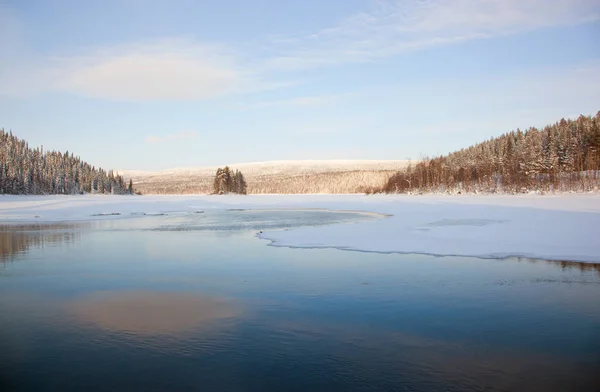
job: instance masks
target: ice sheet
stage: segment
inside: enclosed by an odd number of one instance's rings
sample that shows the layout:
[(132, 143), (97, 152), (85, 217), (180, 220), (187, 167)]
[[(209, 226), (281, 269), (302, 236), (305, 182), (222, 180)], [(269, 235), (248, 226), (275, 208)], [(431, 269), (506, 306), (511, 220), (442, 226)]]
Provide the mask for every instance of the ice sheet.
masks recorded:
[(557, 195), (437, 195), (415, 196), (381, 195), (370, 196), (356, 195), (291, 195), (206, 196), (0, 196), (0, 222), (46, 222), (101, 219), (123, 219), (138, 213), (159, 213), (173, 211), (194, 211), (210, 209), (251, 208), (316, 208), (373, 212), (388, 215), (384, 218), (360, 223), (314, 227), (304, 227), (281, 231), (265, 231), (257, 235), (275, 246), (306, 247), (327, 247), (363, 251), (412, 253), (497, 258), (513, 256), (558, 260), (600, 262), (600, 194), (562, 194)]

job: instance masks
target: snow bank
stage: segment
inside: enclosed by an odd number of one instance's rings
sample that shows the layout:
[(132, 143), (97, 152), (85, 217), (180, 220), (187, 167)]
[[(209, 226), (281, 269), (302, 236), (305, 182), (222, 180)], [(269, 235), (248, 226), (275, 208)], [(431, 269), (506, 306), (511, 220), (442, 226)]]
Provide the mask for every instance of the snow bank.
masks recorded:
[[(494, 258), (514, 256), (558, 260), (600, 262), (600, 196), (596, 194), (565, 194), (553, 196), (521, 195), (517, 196), (501, 195), (412, 196), (312, 195), (288, 196), (275, 195), (225, 196), (0, 196), (0, 222), (61, 221), (100, 219), (118, 219), (142, 212), (155, 213), (230, 208), (319, 208), (325, 209), (366, 211), (392, 215), (385, 218), (356, 224), (297, 228), (284, 231), (267, 231), (260, 234), (260, 238), (267, 239), (275, 246), (306, 247), (330, 247), (349, 250), (467, 256)], [(121, 215), (92, 216), (117, 213)]]

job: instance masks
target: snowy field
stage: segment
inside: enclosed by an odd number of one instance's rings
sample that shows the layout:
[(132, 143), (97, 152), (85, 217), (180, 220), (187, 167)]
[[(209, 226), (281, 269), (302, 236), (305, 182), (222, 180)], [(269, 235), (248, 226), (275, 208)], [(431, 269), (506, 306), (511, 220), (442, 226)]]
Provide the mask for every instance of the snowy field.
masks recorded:
[(98, 219), (122, 219), (145, 213), (194, 212), (199, 210), (239, 208), (262, 209), (285, 208), (313, 208), (372, 212), (388, 216), (361, 223), (313, 227), (302, 227), (284, 231), (266, 231), (257, 235), (275, 246), (306, 247), (330, 247), (350, 250), (500, 258), (514, 256), (554, 260), (600, 262), (600, 194), (565, 194), (561, 195), (501, 195), (411, 196), (315, 195), (187, 196), (0, 196), (0, 223), (51, 222)]
[[(251, 178), (260, 176), (277, 175), (283, 175), (290, 176), (302, 174), (334, 172), (365, 170), (397, 170), (407, 165), (408, 161), (404, 160), (289, 160), (285, 161), (273, 161), (229, 164), (229, 168), (241, 170), (246, 177)], [(213, 177), (218, 167), (216, 166), (205, 167), (176, 168), (160, 171), (119, 170), (117, 171), (125, 177), (141, 178), (161, 176), (168, 177), (181, 176), (186, 178), (190, 176), (209, 176)]]
[[(234, 170), (240, 170), (248, 183), (248, 194), (309, 194), (313, 193), (326, 194), (364, 193), (369, 188), (378, 188), (387, 182), (390, 176), (407, 165), (408, 161), (396, 160), (290, 160), (282, 161), (243, 163), (228, 165)], [(146, 195), (167, 194), (205, 194), (211, 192), (217, 167), (192, 167), (190, 168), (178, 168), (155, 172), (128, 170), (117, 170), (128, 181), (132, 178), (135, 189)]]

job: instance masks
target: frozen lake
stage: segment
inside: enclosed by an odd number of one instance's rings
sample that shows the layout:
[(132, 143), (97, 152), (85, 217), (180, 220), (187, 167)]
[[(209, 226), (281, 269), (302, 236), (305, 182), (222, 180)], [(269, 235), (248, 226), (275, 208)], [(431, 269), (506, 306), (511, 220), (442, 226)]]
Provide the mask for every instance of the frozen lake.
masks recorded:
[[(54, 223), (23, 223), (0, 226), (0, 385), (3, 391), (137, 390), (152, 391), (218, 390), (407, 391), (486, 390), (597, 391), (600, 383), (600, 264), (519, 258), (485, 259), (470, 257), (371, 253), (333, 249), (303, 249), (269, 246), (270, 242), (256, 237), (266, 229), (275, 240), (285, 234), (319, 229), (325, 235), (337, 227), (342, 234), (392, 220), (374, 215), (343, 212), (235, 208), (161, 209), (130, 207), (126, 212), (115, 207), (86, 210), (86, 214), (123, 214), (97, 216), (101, 220)], [(416, 236), (456, 229), (481, 230), (507, 225), (503, 214), (440, 216), (417, 227)], [(314, 235), (301, 246), (319, 245), (319, 236)], [(45, 210), (38, 205), (31, 214), (43, 214)]]
[[(179, 216), (192, 213), (228, 210), (277, 211), (282, 210), (295, 211), (318, 210), (367, 212), (386, 219), (375, 219), (355, 225), (301, 225), (295, 229), (282, 231), (265, 224), (259, 237), (270, 240), (274, 246), (313, 248), (331, 248), (388, 253), (470, 256), (484, 258), (526, 257), (549, 260), (600, 263), (600, 194), (586, 194), (534, 195), (437, 195), (413, 196), (316, 195), (182, 196), (112, 196), (96, 195), (74, 196), (0, 196), (0, 222), (63, 222), (122, 219), (134, 216)], [(208, 229), (223, 225), (217, 221), (212, 226), (207, 222), (201, 227)], [(249, 226), (245, 223), (236, 221), (239, 229)]]

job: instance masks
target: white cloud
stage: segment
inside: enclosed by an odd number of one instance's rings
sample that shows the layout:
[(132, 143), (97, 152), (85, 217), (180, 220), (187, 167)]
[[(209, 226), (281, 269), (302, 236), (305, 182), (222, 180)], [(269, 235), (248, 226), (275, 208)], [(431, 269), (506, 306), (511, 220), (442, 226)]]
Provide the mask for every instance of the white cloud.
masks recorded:
[(280, 37), (271, 43), (280, 50), (280, 55), (268, 60), (268, 66), (274, 69), (295, 70), (349, 62), (362, 62), (422, 48), (515, 33), (550, 26), (576, 24), (600, 19), (600, 5), (597, 0), (457, 0), (450, 1), (440, 0), (409, 1), (389, 0), (379, 0), (371, 11), (358, 14), (348, 18), (335, 26), (305, 35), (285, 38)]
[(207, 49), (200, 47), (184, 47), (173, 48), (152, 46), (134, 48), (121, 52), (84, 60), (75, 59), (66, 60), (73, 63), (73, 69), (68, 75), (64, 75), (58, 88), (84, 96), (116, 100), (130, 100), (134, 101), (180, 99), (203, 99), (230, 92), (246, 82), (243, 75), (233, 66)]
[(171, 142), (176, 141), (187, 140), (195, 138), (198, 134), (194, 131), (183, 131), (173, 134), (169, 134), (165, 136), (148, 136), (144, 141), (149, 144), (158, 143)]
[[(117, 101), (195, 100), (213, 98), (225, 95), (286, 87), (293, 83), (275, 80), (273, 70), (291, 71), (354, 62), (363, 62), (435, 45), (446, 45), (469, 40), (513, 33), (544, 27), (580, 23), (600, 18), (600, 5), (597, 0), (422, 0), (418, 1), (377, 0), (369, 11), (354, 15), (329, 28), (293, 36), (279, 36), (268, 43), (234, 49), (185, 39), (169, 39), (93, 49), (87, 52), (48, 56), (31, 52), (25, 40), (24, 25), (6, 8), (0, 7), (0, 52), (4, 57), (0, 65), (0, 96), (28, 96), (45, 92), (74, 94), (79, 96)], [(299, 106), (318, 105), (330, 102), (332, 97), (309, 97), (259, 103), (263, 106), (288, 105)], [(272, 53), (260, 60), (255, 53)], [(242, 48), (249, 51), (244, 58)]]
[(259, 82), (248, 72), (242, 71), (236, 64), (232, 56), (227, 55), (222, 48), (179, 40), (164, 40), (155, 42), (127, 45), (114, 48), (106, 48), (83, 54), (63, 56), (29, 58), (28, 66), (21, 66), (6, 70), (4, 78), (0, 77), (6, 93), (66, 92), (86, 97), (124, 101), (179, 100), (189, 100), (210, 98), (233, 92), (247, 91), (259, 87)]

